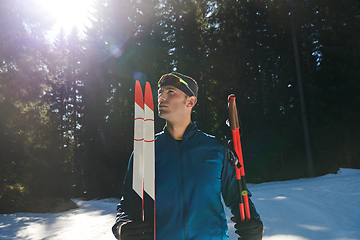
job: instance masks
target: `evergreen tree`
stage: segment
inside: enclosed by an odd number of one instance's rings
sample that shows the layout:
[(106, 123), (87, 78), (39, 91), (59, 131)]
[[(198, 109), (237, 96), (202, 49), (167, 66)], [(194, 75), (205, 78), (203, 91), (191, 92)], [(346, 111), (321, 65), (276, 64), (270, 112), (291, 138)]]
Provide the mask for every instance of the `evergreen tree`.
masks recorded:
[(41, 112), (40, 107), (40, 97), (47, 78), (47, 61), (49, 47), (46, 43), (44, 35), (45, 31), (49, 28), (49, 19), (45, 12), (41, 10), (36, 1), (16, 1), (1, 1), (0, 16), (0, 27), (1, 33), (0, 40), (0, 60), (1, 64), (0, 71), (0, 163), (1, 166), (0, 177), (2, 180), (0, 184), (0, 198), (2, 206), (11, 208), (8, 204), (10, 204), (20, 196), (29, 191), (29, 186), (39, 172), (39, 168), (31, 172), (32, 164), (36, 163), (36, 156), (32, 155), (32, 147), (37, 144), (34, 142), (36, 131), (41, 126), (39, 117)]

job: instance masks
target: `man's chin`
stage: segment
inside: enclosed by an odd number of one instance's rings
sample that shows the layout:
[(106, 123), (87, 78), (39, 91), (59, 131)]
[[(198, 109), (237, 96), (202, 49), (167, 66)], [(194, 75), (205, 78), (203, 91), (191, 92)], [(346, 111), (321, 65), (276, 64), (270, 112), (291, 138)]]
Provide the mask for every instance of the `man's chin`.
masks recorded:
[(166, 118), (167, 112), (163, 110), (159, 110), (158, 112), (158, 116), (161, 118), (166, 120)]

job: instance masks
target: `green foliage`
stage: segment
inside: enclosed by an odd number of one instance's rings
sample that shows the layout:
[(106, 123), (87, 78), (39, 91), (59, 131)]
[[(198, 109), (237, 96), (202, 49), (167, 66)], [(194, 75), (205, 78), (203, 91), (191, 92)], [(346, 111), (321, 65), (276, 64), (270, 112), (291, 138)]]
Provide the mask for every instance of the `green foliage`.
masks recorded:
[(35, 1), (1, 1), (0, 18), (0, 28), (2, 33), (0, 37), (0, 60), (1, 64), (0, 71), (0, 169), (0, 201), (11, 201), (29, 192), (28, 188), (31, 183), (32, 177), (35, 173), (29, 170), (36, 159), (31, 153), (34, 139), (34, 134), (40, 125), (39, 110), (40, 96), (47, 78), (45, 60), (49, 46), (45, 44), (43, 32), (49, 28), (48, 22), (45, 14), (38, 7)]

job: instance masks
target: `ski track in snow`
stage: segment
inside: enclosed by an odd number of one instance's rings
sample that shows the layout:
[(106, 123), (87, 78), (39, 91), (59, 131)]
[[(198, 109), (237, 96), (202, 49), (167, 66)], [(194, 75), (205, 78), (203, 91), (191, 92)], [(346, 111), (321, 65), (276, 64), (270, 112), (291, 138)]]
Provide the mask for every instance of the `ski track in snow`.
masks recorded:
[[(360, 170), (352, 169), (340, 169), (338, 174), (330, 174), (315, 178), (302, 179), (280, 182), (275, 182), (256, 184), (247, 184), (253, 195), (252, 200), (261, 216), (264, 226), (264, 240), (360, 240), (360, 232), (359, 228), (360, 218)], [(74, 200), (80, 208), (61, 213), (47, 214), (20, 213), (0, 215), (0, 239), (48, 240), (55, 240), (92, 239), (96, 240), (115, 239), (112, 234), (111, 229), (114, 222), (116, 207), (119, 199), (108, 199), (87, 201)], [(233, 224), (230, 220), (231, 215), (229, 210), (225, 209), (228, 221), (230, 240), (239, 238), (234, 232)]]

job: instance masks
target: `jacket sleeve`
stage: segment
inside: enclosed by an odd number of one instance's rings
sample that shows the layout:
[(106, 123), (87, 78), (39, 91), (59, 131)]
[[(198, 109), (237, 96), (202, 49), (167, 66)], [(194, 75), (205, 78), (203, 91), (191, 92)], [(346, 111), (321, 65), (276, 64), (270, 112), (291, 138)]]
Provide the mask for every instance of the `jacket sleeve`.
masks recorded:
[[(223, 168), (221, 177), (222, 185), (222, 193), (224, 201), (226, 206), (229, 207), (234, 217), (240, 217), (239, 204), (239, 191), (238, 184), (236, 178), (235, 167), (233, 161), (231, 161), (229, 152), (230, 150), (224, 147), (224, 151)], [(255, 206), (250, 198), (252, 195), (248, 189), (250, 213), (252, 218), (260, 219), (260, 216), (256, 210)]]
[(122, 197), (119, 204), (117, 206), (117, 212), (116, 216), (115, 223), (112, 228), (113, 233), (116, 238), (118, 239), (116, 228), (120, 223), (125, 222), (131, 220), (132, 200), (132, 177), (133, 153), (130, 158), (127, 171), (124, 182), (122, 188), (122, 192), (121, 190)]

